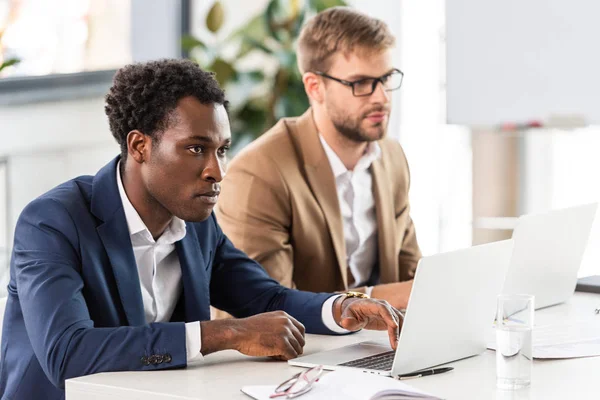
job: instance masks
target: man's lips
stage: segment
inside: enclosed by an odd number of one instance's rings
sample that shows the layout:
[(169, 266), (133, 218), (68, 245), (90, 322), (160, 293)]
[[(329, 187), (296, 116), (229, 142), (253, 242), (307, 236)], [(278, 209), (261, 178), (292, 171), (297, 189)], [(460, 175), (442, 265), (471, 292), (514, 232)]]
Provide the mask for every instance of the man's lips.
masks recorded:
[(206, 192), (201, 194), (198, 196), (201, 201), (207, 204), (213, 205), (217, 202), (220, 191), (209, 191), (211, 192)]
[(201, 193), (200, 196), (204, 196), (211, 197), (219, 196), (220, 192), (221, 191), (208, 191), (210, 192)]
[(387, 114), (382, 112), (376, 112), (372, 113), (369, 113), (366, 117), (369, 121), (374, 122), (380, 122), (384, 121), (387, 116)]

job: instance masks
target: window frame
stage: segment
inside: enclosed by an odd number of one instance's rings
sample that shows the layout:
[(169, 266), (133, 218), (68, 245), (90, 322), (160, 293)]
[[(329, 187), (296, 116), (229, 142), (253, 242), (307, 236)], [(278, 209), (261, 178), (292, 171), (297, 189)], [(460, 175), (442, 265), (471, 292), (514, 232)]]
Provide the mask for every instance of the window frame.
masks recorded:
[[(0, 79), (0, 106), (24, 104), (47, 101), (55, 101), (104, 96), (111, 85), (116, 69), (108, 69), (73, 73), (23, 77), (5, 78)], [(179, 43), (182, 37), (190, 33), (191, 25), (191, 0), (172, 1), (173, 6), (181, 8), (179, 21), (172, 21), (179, 26)], [(132, 13), (132, 24), (143, 25), (145, 16)], [(136, 47), (141, 47), (135, 38), (132, 42), (132, 54), (136, 54)], [(136, 2), (147, 7), (149, 0), (131, 0), (132, 4)], [(180, 48), (180, 58), (188, 55)], [(154, 1), (166, 1), (164, 0), (150, 0)]]

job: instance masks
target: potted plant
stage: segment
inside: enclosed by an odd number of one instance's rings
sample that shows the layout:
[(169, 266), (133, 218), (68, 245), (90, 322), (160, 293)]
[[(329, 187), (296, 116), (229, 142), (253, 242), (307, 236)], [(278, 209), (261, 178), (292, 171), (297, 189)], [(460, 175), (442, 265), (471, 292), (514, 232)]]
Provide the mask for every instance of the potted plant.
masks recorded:
[(213, 34), (212, 43), (190, 36), (183, 38), (183, 47), (199, 65), (205, 69), (216, 73), (216, 78), (229, 95), (233, 139), (237, 149), (259, 136), (276, 123), (279, 118), (299, 115), (305, 111), (309, 105), (296, 63), (295, 44), (302, 26), (307, 18), (329, 7), (346, 5), (345, 0), (270, 0), (263, 11), (251, 19), (243, 26), (221, 40), (217, 40), (217, 34), (220, 30), (226, 17), (224, 8), (220, 1), (215, 2), (206, 17), (206, 28)]

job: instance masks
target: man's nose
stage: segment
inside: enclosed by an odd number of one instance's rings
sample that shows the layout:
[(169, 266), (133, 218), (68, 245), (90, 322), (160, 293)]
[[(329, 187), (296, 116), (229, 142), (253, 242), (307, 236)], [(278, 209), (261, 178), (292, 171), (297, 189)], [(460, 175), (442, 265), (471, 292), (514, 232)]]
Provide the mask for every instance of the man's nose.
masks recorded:
[(381, 82), (377, 82), (377, 84), (375, 88), (375, 90), (371, 96), (373, 100), (386, 104), (387, 103), (389, 103), (391, 96), (391, 92), (387, 91), (384, 86), (385, 85)]
[(226, 172), (226, 164), (224, 160), (220, 160), (217, 156), (211, 156), (203, 171), (202, 176), (203, 179), (209, 181), (218, 183), (222, 181), (225, 176)]

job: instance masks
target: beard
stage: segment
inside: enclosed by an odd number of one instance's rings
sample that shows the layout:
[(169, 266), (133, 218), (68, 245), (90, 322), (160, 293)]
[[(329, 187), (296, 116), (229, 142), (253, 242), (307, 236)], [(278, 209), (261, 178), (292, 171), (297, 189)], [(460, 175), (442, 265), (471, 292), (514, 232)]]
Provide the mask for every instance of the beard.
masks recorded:
[(334, 126), (339, 133), (346, 138), (352, 141), (359, 143), (376, 141), (381, 139), (386, 135), (387, 119), (383, 122), (373, 124), (369, 130), (363, 128), (361, 124), (369, 113), (389, 111), (384, 107), (381, 107), (369, 110), (358, 117), (353, 119), (350, 115), (332, 115), (331, 119)]

